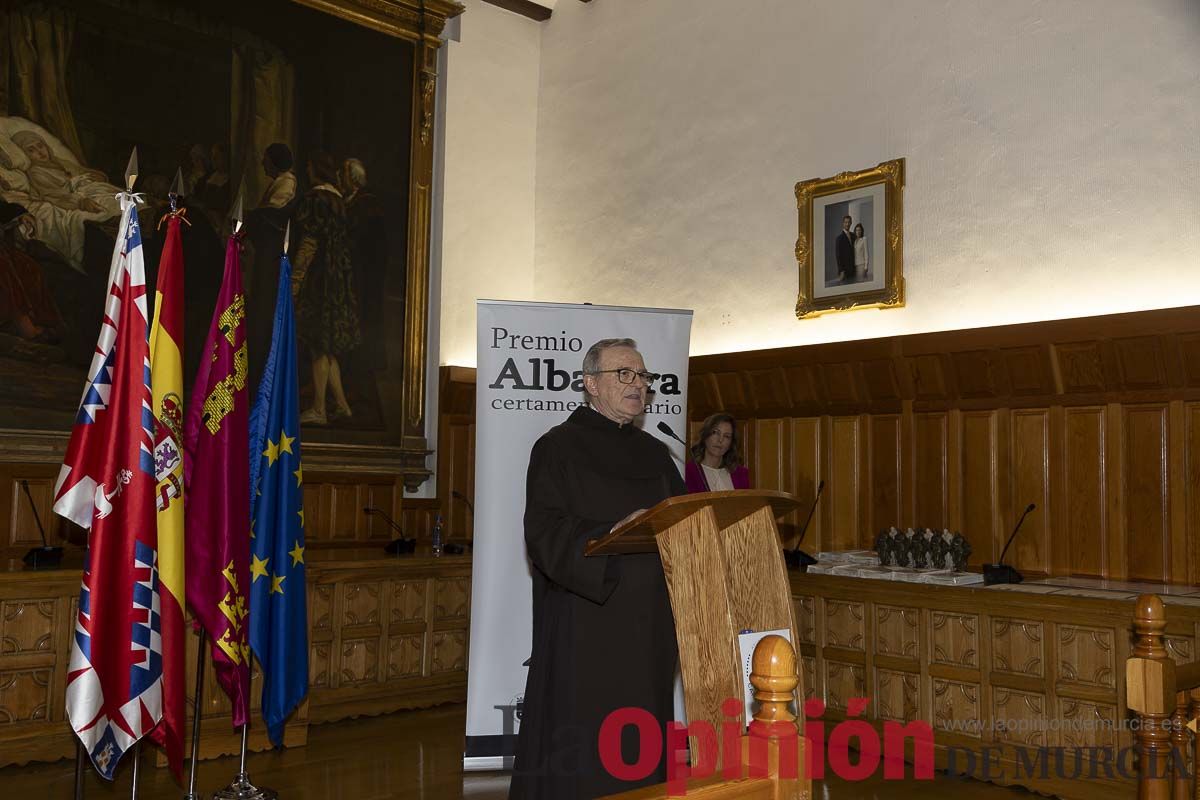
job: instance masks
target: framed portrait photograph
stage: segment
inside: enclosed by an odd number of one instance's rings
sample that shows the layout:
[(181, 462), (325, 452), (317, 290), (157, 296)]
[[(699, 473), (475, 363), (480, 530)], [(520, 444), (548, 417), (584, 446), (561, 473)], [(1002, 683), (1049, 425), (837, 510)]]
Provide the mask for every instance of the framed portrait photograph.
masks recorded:
[(802, 318), (839, 310), (874, 307), (899, 307), (904, 304), (902, 198), (904, 182), (904, 159), (896, 159), (858, 172), (843, 172), (834, 177), (798, 182), (795, 188), (799, 218), (799, 230), (795, 252), (799, 270), (799, 294), (796, 307), (797, 317)]

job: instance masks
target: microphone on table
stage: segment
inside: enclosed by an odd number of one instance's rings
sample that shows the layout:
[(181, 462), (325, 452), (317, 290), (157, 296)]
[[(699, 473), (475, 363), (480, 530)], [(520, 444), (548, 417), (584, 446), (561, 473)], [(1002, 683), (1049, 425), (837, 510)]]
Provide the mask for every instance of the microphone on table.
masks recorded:
[(457, 490), (452, 490), (451, 494), (454, 498), (459, 500), (465, 504), (473, 517), (474, 513), (473, 506), (469, 499)]
[[(462, 544), (447, 542), (443, 545), (443, 552), (446, 554), (461, 554), (465, 552), (465, 548), (469, 548), (473, 550), (473, 542), (468, 541)], [(474, 510), (471, 501), (463, 494), (457, 490), (452, 490), (451, 494), (453, 498), (458, 500), (465, 504), (472, 517), (474, 516)]]
[(1014, 567), (1003, 564), (1004, 557), (1028, 514), (1036, 509), (1036, 504), (1030, 503), (1026, 508), (1015, 527), (1008, 540), (997, 563), (983, 565), (984, 585), (1009, 584), (1014, 584), (1023, 582), (1023, 577)]
[(369, 515), (377, 515), (383, 518), (391, 528), (399, 534), (398, 538), (394, 539), (385, 546), (385, 552), (394, 554), (415, 552), (416, 538), (410, 539), (404, 538), (404, 531), (391, 517), (380, 509), (370, 506), (363, 507), (363, 513)]
[(27, 480), (22, 479), (21, 484), (31, 509), (43, 543), (42, 547), (35, 547), (28, 551), (22, 559), (25, 564), (35, 569), (58, 567), (62, 559), (63, 551), (62, 547), (53, 547), (49, 546), (37, 509), (29, 488)]
[(656, 427), (659, 431), (681, 443), (685, 448), (685, 454), (689, 445), (676, 434), (666, 422), (660, 421)]
[(824, 488), (825, 483), (822, 479), (818, 485), (816, 496), (803, 526), (795, 549), (789, 551), (785, 549), (784, 556), (788, 567), (806, 571), (808, 566), (818, 563), (817, 559), (799, 549), (803, 541)]

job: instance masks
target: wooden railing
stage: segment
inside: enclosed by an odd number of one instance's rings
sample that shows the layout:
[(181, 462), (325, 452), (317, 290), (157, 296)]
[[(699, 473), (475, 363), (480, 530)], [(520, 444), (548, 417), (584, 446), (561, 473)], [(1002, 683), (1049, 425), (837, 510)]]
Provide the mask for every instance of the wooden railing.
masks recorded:
[(1126, 666), (1127, 705), (1137, 716), (1139, 725), (1135, 733), (1140, 758), (1138, 768), (1138, 800), (1200, 800), (1200, 782), (1196, 775), (1198, 749), (1194, 740), (1200, 713), (1200, 660), (1177, 666), (1167, 653), (1163, 634), (1167, 624), (1163, 602), (1156, 595), (1141, 595), (1137, 600), (1133, 625), (1136, 636), (1134, 647)]
[[(750, 725), (750, 734), (741, 737), (741, 777), (729, 779), (721, 777), (722, 765), (718, 754), (711, 776), (686, 780), (684, 796), (698, 800), (808, 800), (811, 796), (811, 784), (806, 772), (805, 742), (790, 707), (795, 698), (798, 676), (795, 650), (785, 637), (772, 635), (763, 638), (756, 647), (752, 658), (750, 680), (755, 689), (755, 699), (760, 703), (752, 718), (763, 725)], [(682, 796), (678, 785), (670, 792), (671, 784), (660, 784), (605, 797), (600, 800), (660, 800)], [(751, 763), (761, 769), (765, 761), (765, 775), (755, 775)], [(795, 730), (794, 737), (786, 725)], [(726, 752), (722, 744), (718, 753)]]

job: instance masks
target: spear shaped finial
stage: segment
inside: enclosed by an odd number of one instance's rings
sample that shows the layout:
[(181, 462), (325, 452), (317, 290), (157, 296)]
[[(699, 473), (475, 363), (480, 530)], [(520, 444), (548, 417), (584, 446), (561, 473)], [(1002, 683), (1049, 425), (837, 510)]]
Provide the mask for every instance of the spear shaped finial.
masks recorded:
[(137, 149), (135, 145), (132, 151), (125, 173), (126, 187), (127, 191), (131, 192), (138, 176), (138, 170)]
[(243, 206), (243, 200), (244, 190), (240, 189), (230, 217), (234, 220), (234, 234), (239, 233), (242, 226), (244, 217)]
[(285, 254), (289, 251), (290, 233), (290, 218), (286, 224), (285, 228), (285, 232), (283, 240), (283, 253)]
[(183, 179), (181, 169), (177, 167), (177, 171), (169, 190), (168, 196), (171, 210), (174, 211), (177, 209), (177, 204), (178, 198), (184, 194), (183, 183)]

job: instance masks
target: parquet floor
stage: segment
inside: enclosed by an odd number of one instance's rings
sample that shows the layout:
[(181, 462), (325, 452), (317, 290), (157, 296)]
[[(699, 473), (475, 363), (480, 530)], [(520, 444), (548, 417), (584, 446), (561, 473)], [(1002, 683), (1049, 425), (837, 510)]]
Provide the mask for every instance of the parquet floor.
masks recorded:
[[(499, 774), (462, 774), (462, 759), (465, 706), (453, 705), (434, 709), (339, 722), (310, 728), (308, 747), (251, 755), (248, 760), (249, 775), (256, 784), (276, 789), (281, 800), (382, 800), (395, 797), (414, 800), (507, 800), (507, 777)], [(835, 778), (821, 783), (814, 795), (825, 800), (903, 800), (910, 798), (932, 800), (1021, 800), (1035, 797), (1029, 793), (954, 778), (902, 783), (878, 780), (850, 784)], [(73, 793), (74, 761), (0, 769), (0, 799), (67, 800)], [(152, 753), (144, 753), (138, 800), (179, 800), (186, 791), (173, 783), (168, 770), (154, 768)], [(232, 757), (202, 762), (197, 781), (197, 791), (206, 798), (233, 779), (238, 761)], [(115, 800), (130, 797), (130, 764), (123, 763), (115, 783), (106, 783), (89, 770), (85, 790), (86, 800)]]

